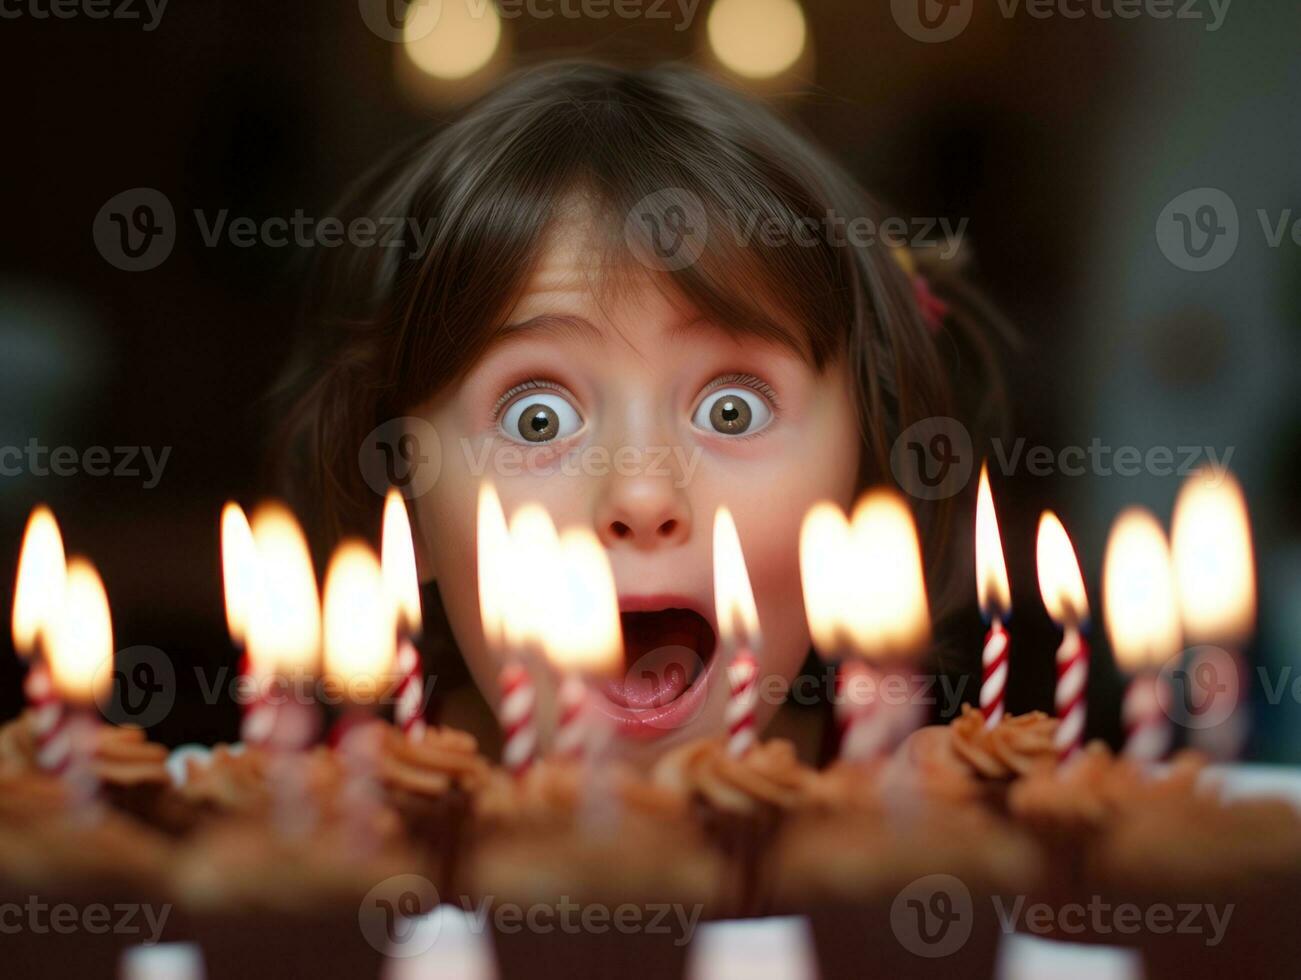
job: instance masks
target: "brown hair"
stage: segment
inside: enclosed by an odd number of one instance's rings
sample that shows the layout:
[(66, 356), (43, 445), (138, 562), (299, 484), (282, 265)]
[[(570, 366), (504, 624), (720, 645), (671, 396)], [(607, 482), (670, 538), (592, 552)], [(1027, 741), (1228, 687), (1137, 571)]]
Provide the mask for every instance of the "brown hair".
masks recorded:
[[(565, 61), (521, 71), (471, 107), (453, 125), (398, 152), (360, 181), (340, 211), (341, 216), (400, 217), (433, 227), (428, 246), (415, 256), (406, 248), (343, 248), (327, 252), (314, 274), (303, 348), (285, 389), (291, 401), (280, 459), (288, 463), (291, 496), (323, 547), (348, 532), (374, 534), (382, 500), (364, 482), (357, 453), (371, 429), (405, 413), (462, 376), (501, 327), (558, 207), (577, 192), (598, 211), (612, 248), (624, 247), (625, 215), (648, 196), (671, 189), (699, 203), (708, 218), (707, 242), (699, 259), (663, 274), (674, 289), (702, 313), (726, 328), (794, 342), (818, 369), (839, 356), (848, 357), (858, 397), (864, 483), (891, 481), (891, 447), (898, 434), (918, 419), (956, 414), (952, 370), (961, 365), (989, 403), (991, 352), (980, 323), (990, 317), (950, 270), (928, 267), (934, 288), (951, 306), (942, 343), (924, 321), (910, 280), (883, 241), (860, 244), (787, 234), (775, 242), (752, 230), (769, 226), (796, 233), (832, 213), (845, 222), (865, 217), (878, 227), (887, 215), (836, 163), (763, 105), (681, 65), (632, 70), (584, 61)], [(933, 571), (948, 537), (946, 505), (918, 502), (918, 515)], [(783, 329), (774, 308), (804, 329), (798, 338)], [(941, 608), (940, 587), (932, 576), (933, 601)]]

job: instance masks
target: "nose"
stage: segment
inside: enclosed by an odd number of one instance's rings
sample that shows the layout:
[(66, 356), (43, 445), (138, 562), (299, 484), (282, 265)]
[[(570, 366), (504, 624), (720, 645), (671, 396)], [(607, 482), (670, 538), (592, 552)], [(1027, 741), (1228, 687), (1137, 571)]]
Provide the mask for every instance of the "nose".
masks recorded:
[(598, 536), (606, 548), (629, 548), (646, 551), (685, 543), (691, 532), (691, 516), (689, 503), (683, 493), (668, 476), (613, 476), (598, 504), (596, 523)]

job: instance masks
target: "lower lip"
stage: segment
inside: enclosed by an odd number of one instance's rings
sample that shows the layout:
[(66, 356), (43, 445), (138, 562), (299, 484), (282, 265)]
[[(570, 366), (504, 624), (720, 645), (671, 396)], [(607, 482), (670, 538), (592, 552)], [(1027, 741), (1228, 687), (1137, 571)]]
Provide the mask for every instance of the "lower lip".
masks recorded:
[(699, 714), (710, 685), (715, 667), (721, 657), (717, 649), (705, 668), (681, 695), (669, 703), (641, 708), (631, 708), (614, 702), (600, 693), (593, 699), (598, 710), (614, 721), (619, 735), (640, 740), (653, 740), (673, 734), (691, 721)]

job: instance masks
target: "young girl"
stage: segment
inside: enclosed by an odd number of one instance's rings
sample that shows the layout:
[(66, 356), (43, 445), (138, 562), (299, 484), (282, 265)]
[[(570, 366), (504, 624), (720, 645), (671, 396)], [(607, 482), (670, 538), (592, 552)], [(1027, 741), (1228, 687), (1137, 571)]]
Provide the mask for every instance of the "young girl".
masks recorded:
[[(375, 536), (384, 490), (367, 470), (376, 458), (408, 496), (426, 598), (432, 649), (447, 628), (486, 706), (496, 704), (498, 665), (483, 639), (476, 583), (476, 500), (481, 481), (492, 480), (508, 515), (527, 501), (542, 503), (558, 525), (591, 528), (607, 550), (618, 588), (626, 648), (627, 676), (606, 686), (598, 705), (618, 725), (620, 752), (646, 759), (683, 740), (721, 731), (727, 686), (716, 650), (711, 543), (715, 511), (724, 503), (736, 519), (761, 623), (759, 725), (767, 724), (810, 651), (798, 572), (798, 533), (805, 511), (820, 499), (848, 506), (866, 485), (891, 481), (891, 444), (913, 422), (953, 414), (948, 363), (989, 353), (957, 335), (974, 324), (976, 306), (940, 270), (928, 288), (902, 245), (871, 234), (886, 216), (839, 167), (760, 104), (694, 71), (677, 66), (635, 71), (586, 62), (560, 62), (517, 74), (441, 132), (399, 152), (360, 183), (343, 212), (419, 231), (420, 246), (331, 250), (318, 271), (288, 433), (295, 501), (326, 548), (344, 532)], [(933, 603), (940, 610), (946, 522), (937, 505), (916, 502), (928, 549)], [(496, 728), (487, 710), (478, 721), (448, 717), (491, 741)], [(438, 694), (455, 686), (445, 662), (436, 669)]]

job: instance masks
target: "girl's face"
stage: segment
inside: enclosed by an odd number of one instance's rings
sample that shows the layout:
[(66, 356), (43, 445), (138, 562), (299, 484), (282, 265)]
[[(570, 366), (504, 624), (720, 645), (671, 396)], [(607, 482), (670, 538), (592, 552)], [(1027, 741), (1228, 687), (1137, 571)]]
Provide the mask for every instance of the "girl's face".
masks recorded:
[(459, 647), (480, 689), (495, 704), (500, 654), (487, 648), (481, 626), (476, 573), (476, 513), (479, 485), (486, 478), (496, 486), (508, 519), (524, 502), (541, 502), (560, 529), (578, 525), (592, 529), (607, 550), (618, 590), (625, 642), (625, 674), (601, 686), (597, 706), (615, 721), (619, 754), (643, 759), (690, 738), (722, 732), (728, 684), (719, 650), (713, 591), (712, 534), (716, 509), (726, 504), (735, 520), (753, 587), (761, 633), (758, 722), (768, 721), (809, 649), (798, 568), (798, 536), (803, 515), (816, 500), (830, 499), (848, 508), (854, 491), (860, 448), (848, 375), (842, 363), (820, 373), (787, 346), (729, 333), (670, 300), (648, 275), (599, 298), (592, 286), (602, 276), (585, 219), (557, 221), (522, 296), (506, 321), (512, 325), (457, 386), (436, 396), (421, 412), (438, 431), (443, 463), (435, 487), (414, 501), (423, 571), (437, 581)]

